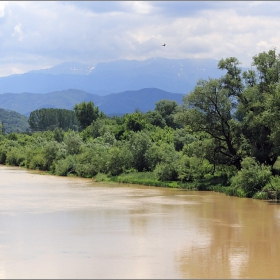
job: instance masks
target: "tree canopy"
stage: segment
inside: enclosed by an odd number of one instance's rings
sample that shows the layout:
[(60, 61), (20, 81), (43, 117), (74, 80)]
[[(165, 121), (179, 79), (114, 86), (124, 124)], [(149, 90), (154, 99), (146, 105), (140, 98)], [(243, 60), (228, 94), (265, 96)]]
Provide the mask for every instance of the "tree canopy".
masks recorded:
[(87, 127), (88, 126), (100, 116), (99, 108), (94, 106), (94, 103), (91, 101), (87, 102), (84, 102), (77, 104), (74, 106), (74, 110), (81, 126), (83, 129)]
[(241, 170), (241, 161), (246, 156), (255, 157), (258, 162), (273, 166), (279, 154), (279, 142), (278, 138), (279, 132), (279, 66), (280, 58), (275, 49), (260, 54), (253, 57), (253, 64), (254, 68), (242, 72), (239, 61), (233, 57), (221, 60), (218, 65), (219, 68), (228, 72), (219, 79), (200, 80), (194, 90), (188, 95), (184, 97), (184, 106), (183, 110), (178, 118), (183, 123), (190, 126), (193, 131), (202, 131), (209, 134), (214, 144), (214, 158), (221, 163), (232, 164)]
[(78, 128), (78, 121), (75, 112), (71, 110), (64, 109), (46, 108), (41, 108), (43, 109), (36, 110), (31, 112), (29, 117), (28, 122), (32, 131), (38, 131), (53, 130), (56, 128), (61, 128), (64, 130), (72, 129), (77, 130)]

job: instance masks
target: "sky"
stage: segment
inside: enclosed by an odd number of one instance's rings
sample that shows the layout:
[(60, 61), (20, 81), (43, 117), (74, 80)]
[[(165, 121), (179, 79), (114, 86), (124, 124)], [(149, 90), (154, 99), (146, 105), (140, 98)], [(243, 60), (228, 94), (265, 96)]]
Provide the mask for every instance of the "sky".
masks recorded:
[(33, 70), (48, 68), (64, 62), (78, 62), (94, 66), (98, 63), (124, 59), (142, 60), (154, 57), (161, 57), (177, 59), (190, 58), (211, 58), (220, 59), (234, 56), (246, 67), (252, 63), (252, 57), (262, 52), (275, 48), (279, 53), (280, 47), (280, 2), (276, 1), (84, 1), (0, 1), (0, 76), (5, 76), (24, 73)]

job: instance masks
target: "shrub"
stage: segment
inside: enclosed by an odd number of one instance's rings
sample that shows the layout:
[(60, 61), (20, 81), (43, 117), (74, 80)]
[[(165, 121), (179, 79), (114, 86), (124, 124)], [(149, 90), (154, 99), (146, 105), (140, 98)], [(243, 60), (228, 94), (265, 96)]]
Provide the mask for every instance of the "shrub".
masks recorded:
[(77, 154), (81, 151), (80, 150), (82, 143), (82, 139), (78, 133), (73, 131), (70, 131), (67, 136), (66, 136), (64, 141), (66, 145), (66, 149), (68, 154), (71, 155)]
[(53, 163), (53, 162), (56, 158), (59, 150), (59, 146), (58, 142), (54, 141), (49, 141), (44, 147), (42, 151), (43, 155), (45, 159), (45, 163), (46, 165), (45, 167), (48, 171), (50, 168), (50, 167)]
[(252, 197), (255, 193), (259, 191), (270, 181), (271, 177), (271, 173), (270, 168), (269, 166), (259, 165), (254, 158), (248, 157), (242, 161), (241, 166), (242, 167), (232, 179), (232, 186), (237, 188), (241, 188), (245, 193), (247, 197)]
[(176, 180), (178, 176), (178, 175), (175, 165), (171, 163), (158, 163), (154, 171), (155, 174), (157, 179), (161, 181), (169, 181)]
[(259, 191), (255, 193), (252, 198), (257, 199), (263, 200), (267, 200), (269, 197), (268, 198), (268, 193), (263, 191)]
[(110, 181), (110, 179), (106, 174), (102, 173), (98, 173), (95, 177), (95, 181), (98, 182), (106, 181)]
[(153, 171), (158, 163), (160, 163), (162, 158), (161, 147), (158, 145), (154, 143), (147, 149), (147, 150), (144, 155), (147, 163), (148, 170), (149, 170)]
[(6, 164), (17, 166), (20, 166), (25, 159), (25, 155), (22, 149), (15, 147), (13, 147), (7, 152), (6, 157)]
[(70, 174), (76, 174), (76, 165), (77, 165), (76, 161), (76, 157), (72, 155), (70, 155), (63, 159), (59, 160), (55, 165), (55, 174), (61, 176), (66, 176)]
[(95, 165), (93, 165), (89, 163), (77, 163), (75, 167), (75, 171), (78, 176), (80, 177), (91, 178), (95, 176), (98, 172), (98, 170)]
[(6, 161), (7, 151), (4, 146), (1, 145), (0, 148), (0, 164), (5, 164)]
[(44, 157), (42, 153), (37, 153), (39, 154), (34, 154), (31, 159), (29, 163), (29, 166), (27, 166), (31, 169), (47, 170), (46, 168), (47, 162), (46, 164), (46, 159)]
[(133, 157), (131, 151), (125, 146), (121, 147), (112, 147), (109, 151), (109, 158), (107, 164), (107, 169), (111, 175), (115, 176), (120, 174), (124, 172), (132, 167)]
[(178, 177), (181, 181), (185, 182), (192, 181), (195, 179), (200, 179), (204, 178), (205, 175), (210, 173), (212, 169), (212, 165), (205, 159), (194, 157), (189, 157), (185, 155), (184, 154), (178, 162)]

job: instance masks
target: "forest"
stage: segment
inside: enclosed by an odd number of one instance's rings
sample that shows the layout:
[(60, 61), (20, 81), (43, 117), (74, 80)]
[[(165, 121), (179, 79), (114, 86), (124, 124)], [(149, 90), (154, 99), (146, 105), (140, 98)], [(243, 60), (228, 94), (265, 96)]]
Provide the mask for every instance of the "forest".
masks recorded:
[(193, 91), (184, 96), (182, 107), (172, 100), (162, 100), (156, 103), (154, 110), (143, 113), (137, 109), (132, 113), (116, 117), (108, 117), (91, 102), (83, 102), (75, 105), (73, 110), (44, 108), (31, 112), (28, 121), (32, 132), (0, 133), (0, 164), (19, 166), (31, 169), (36, 169), (60, 176), (75, 176), (91, 178), (97, 181), (107, 181), (201, 190), (210, 190), (223, 192), (229, 195), (262, 199), (278, 199), (280, 194), (280, 162), (278, 158), (280, 154), (280, 96), (279, 73), (280, 55), (276, 53), (276, 49), (263, 52), (253, 57), (250, 69), (242, 71), (241, 64), (235, 56), (219, 60), (218, 68), (227, 72), (220, 79), (199, 80)]

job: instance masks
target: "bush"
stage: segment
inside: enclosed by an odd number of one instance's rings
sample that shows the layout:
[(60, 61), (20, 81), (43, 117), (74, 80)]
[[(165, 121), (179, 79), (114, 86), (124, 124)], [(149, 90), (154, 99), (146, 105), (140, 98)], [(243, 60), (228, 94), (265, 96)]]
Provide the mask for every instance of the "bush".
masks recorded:
[(93, 165), (89, 163), (83, 163), (85, 164), (79, 163), (77, 163), (75, 169), (76, 174), (80, 177), (88, 178), (92, 178), (93, 177), (98, 173), (98, 169)]
[(63, 159), (59, 160), (55, 165), (55, 174), (61, 176), (66, 176), (70, 174), (76, 174), (76, 165), (77, 165), (76, 161), (76, 157), (72, 155), (70, 155)]
[(60, 128), (56, 127), (54, 130), (54, 140), (60, 143), (61, 142), (64, 140), (64, 132), (62, 128)]
[(268, 193), (263, 191), (258, 191), (260, 192), (255, 193), (252, 198), (257, 199), (264, 200), (268, 200), (269, 196), (268, 198)]
[(149, 169), (149, 165), (145, 156), (146, 151), (149, 149), (152, 144), (147, 133), (143, 132), (144, 131), (141, 131), (137, 132), (133, 132), (129, 140), (129, 150), (131, 151), (133, 158), (133, 168), (137, 169), (140, 172)]
[(35, 154), (31, 159), (29, 163), (29, 166), (27, 166), (31, 169), (47, 170), (46, 168), (47, 164), (46, 160), (43, 155), (42, 153), (37, 153), (39, 154)]
[(0, 164), (5, 164), (6, 161), (7, 151), (4, 146), (1, 145), (0, 148)]
[(81, 152), (76, 158), (78, 163), (87, 164), (93, 165), (96, 171), (98, 172), (107, 173), (108, 171), (107, 164), (109, 160), (109, 146), (102, 144), (93, 142), (89, 142), (81, 146)]
[(154, 143), (147, 149), (147, 150), (144, 155), (145, 156), (145, 160), (147, 163), (147, 169), (151, 171), (153, 171), (158, 163), (160, 163), (162, 159), (162, 155), (161, 148), (160, 146)]
[(179, 153), (175, 151), (174, 145), (165, 143), (160, 146), (159, 153), (160, 162), (155, 167), (154, 171), (158, 180), (165, 181), (177, 180), (178, 178), (178, 167)]
[(80, 150), (82, 143), (82, 139), (78, 133), (73, 131), (70, 131), (67, 136), (66, 136), (64, 141), (66, 145), (66, 149), (68, 154), (71, 155), (77, 154), (81, 151)]
[(109, 150), (109, 157), (107, 165), (107, 169), (111, 175), (115, 176), (120, 174), (125, 171), (130, 169), (132, 166), (133, 158), (132, 154), (129, 149), (125, 146), (121, 147), (114, 147)]
[(229, 187), (225, 187), (224, 189), (224, 193), (229, 196), (231, 196), (244, 197), (242, 198), (246, 197), (246, 193), (244, 192), (245, 191), (239, 188)]
[(212, 169), (212, 165), (208, 162), (208, 160), (195, 157), (189, 157), (185, 155), (183, 155), (179, 161), (178, 164), (178, 177), (181, 181), (186, 182), (190, 182), (194, 180), (195, 179), (200, 179), (204, 178), (204, 176), (210, 173)]
[(102, 173), (98, 173), (95, 177), (95, 181), (97, 182), (110, 181), (110, 179), (107, 175)]
[(11, 165), (18, 166), (22, 165), (22, 161), (23, 163), (25, 159), (25, 155), (22, 149), (15, 147), (13, 147), (7, 152), (6, 157), (6, 164)]
[(270, 181), (271, 177), (271, 173), (270, 168), (269, 166), (259, 165), (254, 158), (247, 157), (242, 161), (241, 166), (241, 170), (237, 172), (237, 174), (233, 177), (231, 182), (233, 183), (230, 185), (236, 188), (241, 188), (245, 193), (247, 197), (252, 197), (255, 193), (259, 191)]
[(157, 179), (161, 181), (172, 181), (177, 179), (178, 175), (176, 168), (173, 163), (158, 163), (154, 171), (155, 174)]
[(48, 171), (53, 163), (53, 162), (56, 158), (59, 150), (59, 146), (58, 142), (54, 141), (51, 141), (47, 143), (43, 149), (43, 151), (42, 152), (45, 159), (46, 166), (45, 167)]

